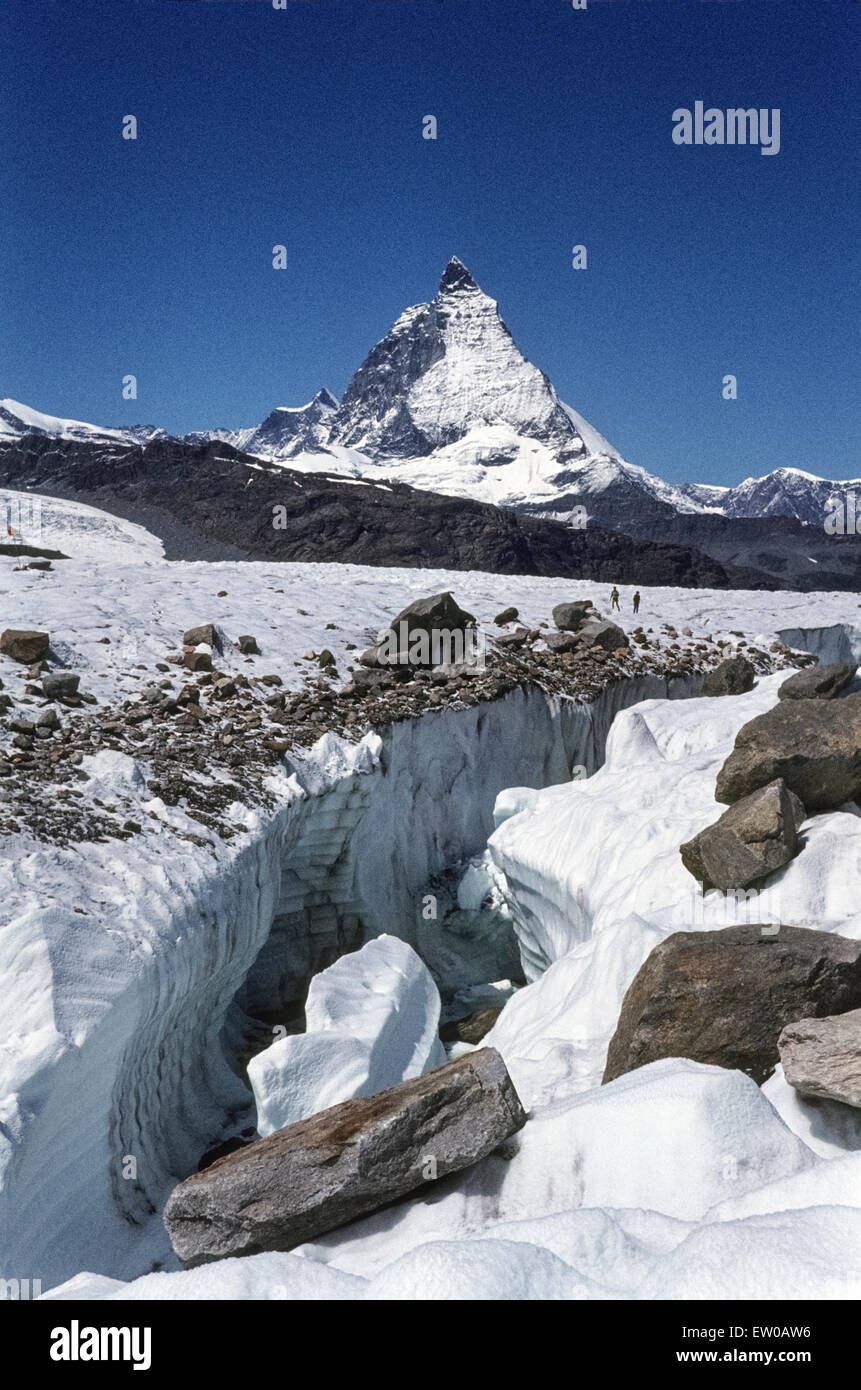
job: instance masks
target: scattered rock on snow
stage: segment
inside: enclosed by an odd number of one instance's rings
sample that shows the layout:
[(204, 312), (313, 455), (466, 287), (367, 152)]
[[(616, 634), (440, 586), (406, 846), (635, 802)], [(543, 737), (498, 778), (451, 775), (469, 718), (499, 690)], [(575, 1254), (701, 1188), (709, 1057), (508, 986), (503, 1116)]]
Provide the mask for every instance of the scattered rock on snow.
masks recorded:
[(623, 630), (617, 625), (607, 620), (584, 622), (580, 627), (577, 634), (582, 645), (587, 648), (601, 648), (608, 652), (614, 652), (628, 647), (629, 639)]
[(585, 600), (568, 603), (563, 603), (555, 606), (552, 611), (553, 622), (561, 632), (576, 632), (582, 625), (593, 606), (590, 600)]
[(211, 623), (206, 623), (187, 630), (183, 636), (183, 646), (193, 648), (203, 644), (215, 649), (219, 648), (215, 626)]
[(30, 664), (37, 661), (48, 652), (50, 641), (49, 633), (34, 630), (25, 630), (7, 629), (0, 636), (0, 652), (19, 662)]
[(705, 679), (702, 689), (702, 695), (717, 697), (727, 695), (736, 695), (746, 693), (754, 687), (755, 671), (753, 666), (744, 656), (736, 656), (722, 661)]
[(76, 673), (67, 671), (42, 674), (41, 680), (42, 689), (46, 698), (50, 699), (71, 697), (77, 695), (81, 677)]
[[(408, 663), (411, 647), (418, 634), (427, 634), (431, 639), (431, 661), (433, 662), (433, 638), (443, 633), (457, 633), (462, 635), (476, 624), (474, 617), (459, 607), (450, 590), (415, 601), (399, 612), (377, 643), (359, 658), (364, 666), (391, 663), (395, 652), (397, 663)], [(441, 660), (451, 659), (443, 649)], [(421, 664), (413, 660), (412, 665)]]
[(195, 672), (212, 672), (212, 660), (211, 653), (207, 650), (198, 650), (194, 648), (189, 648), (184, 651), (183, 658), (186, 669)]

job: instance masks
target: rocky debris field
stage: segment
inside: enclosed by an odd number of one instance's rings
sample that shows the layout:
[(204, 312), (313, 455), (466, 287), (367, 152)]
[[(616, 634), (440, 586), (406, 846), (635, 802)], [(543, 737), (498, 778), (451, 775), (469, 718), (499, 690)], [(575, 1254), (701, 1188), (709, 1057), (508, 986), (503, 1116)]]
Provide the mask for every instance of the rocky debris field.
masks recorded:
[[(691, 628), (633, 626), (629, 632), (603, 618), (588, 600), (555, 608), (557, 623), (542, 619), (535, 628), (520, 624), (511, 606), (486, 635), (486, 660), (475, 664), (416, 666), (401, 661), (381, 666), (349, 642), (343, 670), (326, 647), (304, 651), (301, 688), (286, 688), (282, 676), (265, 668), (254, 633), (237, 633), (229, 639), (233, 652), (228, 662), (222, 629), (212, 621), (193, 624), (155, 661), (133, 663), (129, 673), (141, 678), (140, 692), (115, 704), (97, 698), (98, 672), (89, 672), (85, 689), (77, 673), (63, 670), (52, 653), (50, 633), (37, 629), (7, 629), (0, 636), (0, 651), (8, 658), (0, 667), (0, 833), (25, 830), (37, 840), (62, 844), (135, 835), (143, 826), (116, 804), (86, 797), (82, 789), (89, 779), (84, 760), (105, 749), (129, 755), (145, 770), (148, 791), (168, 805), (180, 805), (206, 829), (227, 840), (236, 832), (227, 811), (236, 802), (267, 805), (266, 775), (293, 750), (307, 749), (329, 729), (351, 740), (433, 711), (458, 710), (504, 697), (516, 688), (535, 685), (563, 698), (591, 702), (609, 685), (639, 677), (684, 678), (707, 673), (743, 649), (751, 675), (811, 661), (775, 640), (767, 650), (751, 646), (740, 633), (729, 637), (695, 636)], [(452, 622), (451, 595), (445, 594), (407, 606), (398, 621), (421, 607), (425, 624), (433, 622), (433, 602), (438, 603), (440, 623)], [(236, 656), (248, 669), (236, 671)]]

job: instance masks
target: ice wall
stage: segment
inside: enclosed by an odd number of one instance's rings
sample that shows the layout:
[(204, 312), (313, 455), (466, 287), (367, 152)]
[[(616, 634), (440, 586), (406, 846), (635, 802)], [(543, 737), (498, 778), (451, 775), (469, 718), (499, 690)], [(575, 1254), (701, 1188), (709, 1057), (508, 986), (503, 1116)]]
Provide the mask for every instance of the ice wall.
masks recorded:
[(193, 1171), (206, 1148), (252, 1119), (251, 1096), (237, 1064), (241, 1010), (274, 1011), (327, 959), (384, 931), (414, 943), (423, 893), (431, 877), (481, 851), (492, 828), (492, 806), (499, 791), (514, 784), (538, 788), (569, 780), (572, 766), (599, 767), (615, 711), (649, 697), (693, 694), (699, 684), (648, 678), (617, 684), (591, 706), (551, 698), (533, 687), (464, 711), (432, 713), (351, 749), (329, 734), (317, 744), (307, 760), (279, 778), (279, 808), (269, 815), (246, 813), (247, 830), (232, 846), (194, 844), (180, 831), (182, 818), (141, 794), (143, 834), (130, 841), (47, 851), (2, 868), (4, 901), (85, 902), (87, 907), (38, 906), (15, 914), (0, 937), (0, 988), (7, 1012), (0, 1048), (0, 1276), (41, 1278), (46, 1289), (83, 1269), (127, 1278), (170, 1256), (158, 1214), (173, 1183)]

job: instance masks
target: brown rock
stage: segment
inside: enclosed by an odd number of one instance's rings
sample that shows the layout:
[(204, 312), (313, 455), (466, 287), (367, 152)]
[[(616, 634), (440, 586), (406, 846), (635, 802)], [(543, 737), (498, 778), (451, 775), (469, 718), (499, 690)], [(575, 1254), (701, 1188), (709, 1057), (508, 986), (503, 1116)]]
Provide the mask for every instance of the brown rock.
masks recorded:
[(33, 630), (6, 629), (0, 636), (0, 652), (19, 662), (30, 664), (37, 661), (47, 653), (50, 643), (49, 633)]
[(861, 796), (861, 693), (834, 700), (786, 699), (744, 725), (737, 735), (734, 748), (718, 774), (715, 796), (718, 801), (729, 805), (780, 777), (811, 813), (835, 807)]
[(211, 672), (212, 668), (212, 660), (211, 655), (207, 652), (197, 651), (193, 649), (189, 649), (184, 652), (184, 662), (186, 669), (195, 672)]
[(778, 1038), (787, 1024), (861, 1007), (861, 944), (835, 934), (782, 925), (777, 936), (766, 936), (760, 923), (709, 931), (675, 933), (653, 949), (628, 989), (608, 1051), (604, 1083), (660, 1058), (679, 1057), (744, 1071), (761, 1085), (779, 1061)]
[(188, 630), (183, 634), (183, 647), (195, 647), (201, 644), (206, 644), (213, 648), (217, 647), (215, 628), (212, 623), (206, 623)]
[(475, 1046), (491, 1031), (502, 1011), (502, 1006), (494, 1006), (479, 1010), (459, 1020), (445, 1024), (440, 1029), (440, 1037), (443, 1042), (462, 1042)]

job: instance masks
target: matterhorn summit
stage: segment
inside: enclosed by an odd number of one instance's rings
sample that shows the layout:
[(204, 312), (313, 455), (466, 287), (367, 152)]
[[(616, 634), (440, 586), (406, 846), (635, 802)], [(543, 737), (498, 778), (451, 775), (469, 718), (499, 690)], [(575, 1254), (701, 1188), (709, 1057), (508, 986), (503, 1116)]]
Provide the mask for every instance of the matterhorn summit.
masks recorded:
[(519, 451), (521, 439), (549, 445), (573, 458), (586, 454), (586, 444), (561, 405), (548, 378), (521, 355), (500, 315), (496, 302), (483, 292), (460, 260), (453, 258), (444, 271), (438, 294), (431, 302), (406, 309), (387, 336), (372, 350), (352, 380), (332, 424), (330, 441), (361, 450), (377, 458), (416, 458), (470, 440), (475, 460), (496, 458), (500, 465)]

